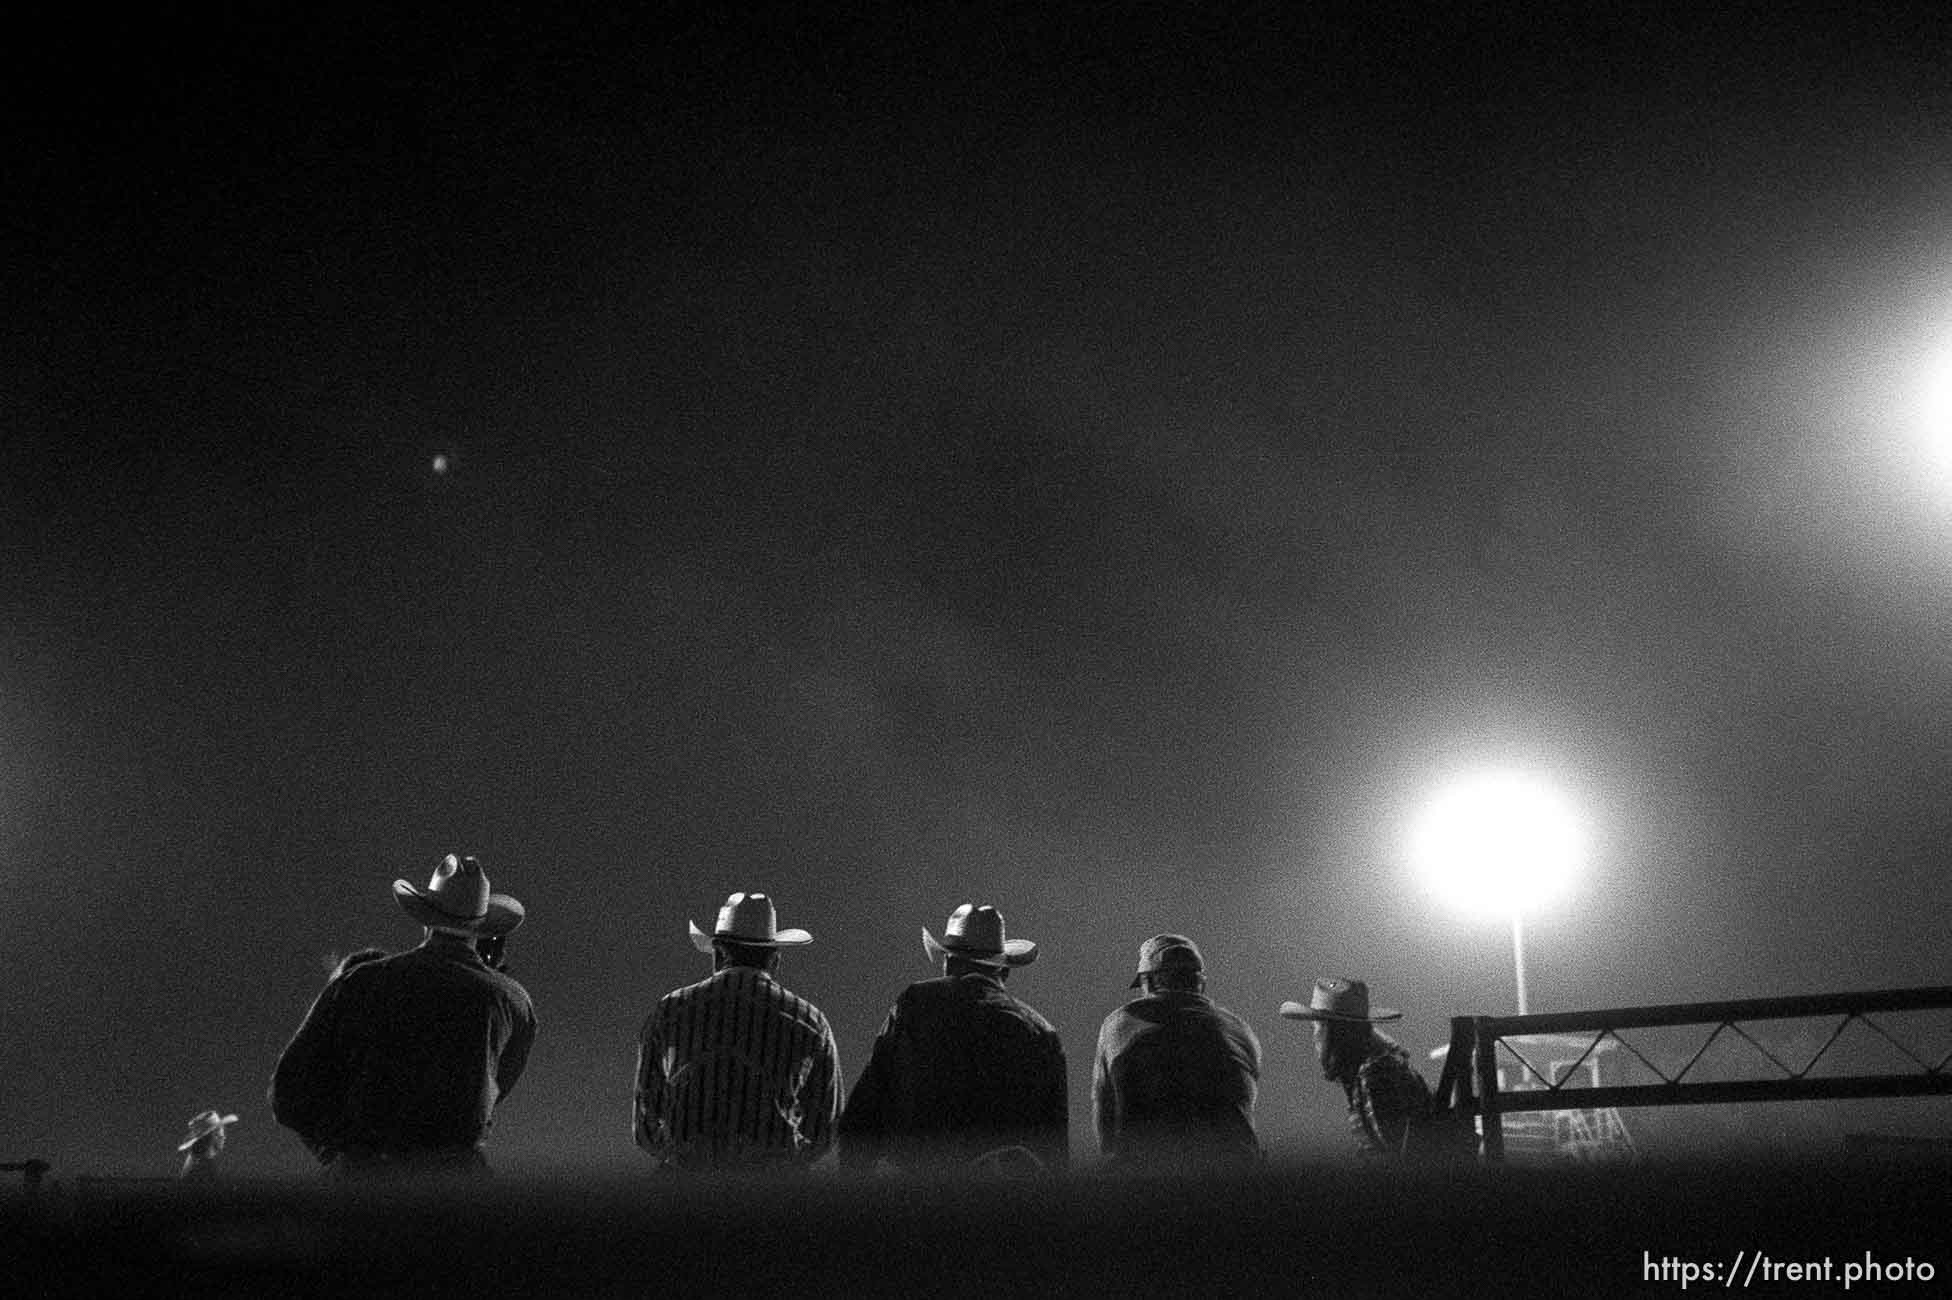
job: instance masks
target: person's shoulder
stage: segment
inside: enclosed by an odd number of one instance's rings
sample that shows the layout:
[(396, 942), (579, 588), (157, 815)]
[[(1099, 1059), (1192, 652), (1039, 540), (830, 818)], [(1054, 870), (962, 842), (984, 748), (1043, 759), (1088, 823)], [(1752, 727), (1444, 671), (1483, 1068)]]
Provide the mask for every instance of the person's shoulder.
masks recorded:
[(1237, 1013), (1216, 1003), (1211, 1009), (1222, 1034), (1233, 1041), (1239, 1051), (1245, 1054), (1257, 1070), (1262, 1056), (1262, 1047), (1257, 1034), (1248, 1021)]
[(1027, 1026), (1039, 1036), (1055, 1041), (1059, 1036), (1054, 1026), (1042, 1013), (1019, 997), (1009, 995), (1019, 1015)]
[(1216, 1003), (1209, 1003), (1210, 1009), (1214, 1017), (1230, 1028), (1251, 1037), (1255, 1036), (1252, 1027), (1244, 1017), (1231, 1009)]
[(1142, 997), (1130, 1001), (1108, 1012), (1101, 1021), (1098, 1036), (1099, 1044), (1106, 1046), (1144, 1034), (1156, 1021), (1156, 1016), (1147, 1012), (1156, 1012), (1156, 1007), (1152, 1005), (1153, 999)]
[[(534, 1015), (533, 1001), (527, 989), (511, 975), (479, 963), (471, 964), (452, 962), (451, 966), (460, 981), (478, 990), (477, 996), (499, 1005), (522, 1018), (532, 1019)], [(457, 978), (454, 974), (443, 979)]]
[(415, 959), (420, 949), (411, 948), (391, 954), (382, 952), (341, 967), (327, 982), (324, 992), (328, 997), (357, 1001), (370, 996), (385, 996), (388, 988), (416, 979), (421, 963)]
[(359, 988), (386, 978), (384, 971), (388, 963), (396, 960), (399, 954), (383, 955), (366, 959), (349, 966), (340, 966), (327, 981), (325, 988), (327, 992)]
[(533, 1000), (526, 987), (512, 976), (503, 971), (489, 970), (492, 981), (505, 997), (522, 1009), (533, 1014)]
[(714, 996), (725, 986), (720, 977), (725, 972), (716, 972), (711, 975), (673, 989), (662, 996), (657, 1006), (660, 1011), (670, 1010), (691, 1002)]
[(938, 977), (910, 983), (897, 996), (897, 1005), (915, 1006), (948, 1000), (958, 994), (961, 981), (947, 977)]
[(1390, 1043), (1366, 1056), (1358, 1067), (1358, 1075), (1366, 1081), (1389, 1080), (1394, 1081), (1416, 1073), (1409, 1060), (1407, 1052), (1399, 1046)]
[(336, 962), (329, 978), (334, 981), (343, 979), (352, 972), (362, 966), (386, 959), (393, 955), (378, 947), (365, 947), (350, 952)]
[(711, 979), (707, 978), (674, 988), (661, 995), (644, 1019), (642, 1029), (647, 1032), (681, 1013), (683, 1009), (707, 994)]
[(773, 983), (781, 995), (786, 1005), (796, 1017), (803, 1019), (815, 1028), (824, 1032), (830, 1032), (830, 1027), (826, 1015), (810, 999), (796, 992), (774, 977)]
[(809, 1025), (824, 1037), (832, 1037), (833, 1033), (829, 1019), (819, 1007), (806, 998), (800, 998), (797, 1003)]

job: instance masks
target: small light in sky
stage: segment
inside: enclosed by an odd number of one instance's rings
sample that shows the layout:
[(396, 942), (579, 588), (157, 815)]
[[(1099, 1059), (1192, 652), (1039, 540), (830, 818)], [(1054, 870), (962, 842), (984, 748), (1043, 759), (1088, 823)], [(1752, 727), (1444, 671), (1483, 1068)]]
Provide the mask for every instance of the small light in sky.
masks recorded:
[(444, 454), (437, 454), (432, 458), (431, 467), (433, 472), (437, 475), (444, 475), (450, 467), (450, 461), (448, 456)]
[(1411, 828), (1410, 851), (1413, 867), (1433, 890), (1462, 911), (1487, 915), (1515, 915), (1566, 891), (1584, 856), (1585, 838), (1572, 805), (1544, 780), (1516, 772), (1490, 772), (1461, 779), (1442, 790), (1424, 810)]

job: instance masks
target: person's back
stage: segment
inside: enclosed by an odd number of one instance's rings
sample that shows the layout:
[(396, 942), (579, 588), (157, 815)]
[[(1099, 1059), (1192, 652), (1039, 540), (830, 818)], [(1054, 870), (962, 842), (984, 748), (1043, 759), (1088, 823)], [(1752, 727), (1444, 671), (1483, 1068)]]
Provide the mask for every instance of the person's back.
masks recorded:
[(729, 896), (710, 935), (691, 925), (692, 945), (713, 957), (713, 975), (665, 994), (640, 1028), (632, 1131), (636, 1145), (667, 1169), (683, 1171), (784, 1171), (804, 1168), (829, 1150), (839, 1106), (840, 1070), (835, 1041), (825, 1016), (810, 1002), (786, 989), (779, 979), (781, 949), (812, 943), (806, 930), (778, 928), (775, 905), (765, 893), (743, 892)]
[(346, 1048), (344, 1089), (335, 1148), (389, 1152), (449, 1151), (473, 1147), (485, 1138), (495, 1107), (523, 1071), (533, 1030), (533, 1010), (527, 991), (511, 977), (489, 969), (464, 939), (437, 934), (419, 947), (354, 967), (333, 983), (338, 1021)]
[(1146, 1157), (1254, 1159), (1260, 1150), (1253, 1123), (1259, 1065), (1259, 1048), (1250, 1030), (1237, 1016), (1196, 993), (1169, 991), (1134, 1000), (1109, 1017), (1101, 1033), (1100, 1045), (1114, 1110), (1106, 1129), (1106, 1154), (1119, 1159)]
[(1178, 935), (1159, 935), (1141, 946), (1139, 970), (1132, 983), (1145, 993), (1109, 1014), (1101, 1026), (1094, 1066), (1094, 1118), (1102, 1152), (1116, 1163), (1252, 1162), (1260, 1155), (1253, 1122), (1260, 1065), (1259, 1043), (1245, 1022), (1204, 995), (1203, 959), (1191, 940)]
[(269, 1099), (277, 1121), (295, 1132), (335, 1178), (427, 1170), (476, 1174), (488, 1169), (481, 1150), (497, 1104), (509, 1094), (526, 1065), (537, 1028), (532, 1002), (520, 983), (484, 964), (474, 945), (484, 935), (505, 935), (520, 924), (525, 913), (517, 899), (492, 893), (478, 861), (449, 854), (424, 890), (404, 880), (394, 881), (395, 902), (423, 927), (423, 943), (406, 952), (341, 966), (317, 997), (274, 1070)]
[(996, 1148), (1021, 1144), (1049, 1160), (1052, 1081), (1063, 1076), (1062, 1047), (1050, 1022), (987, 975), (973, 972), (913, 984), (900, 995), (893, 1015), (902, 1029), (893, 1039), (897, 1070), (910, 1084), (895, 1096), (894, 1128), (905, 1137), (911, 1158), (964, 1160)]
[(647, 1021), (640, 1041), (661, 1081), (662, 1098), (642, 1122), (653, 1127), (639, 1142), (681, 1169), (703, 1169), (802, 1163), (819, 1155), (830, 1144), (834, 1090), (832, 1033), (822, 1013), (763, 969), (730, 965), (707, 978), (669, 993)]
[(1068, 1090), (1062, 1041), (1047, 1020), (1004, 988), (1012, 969), (1035, 960), (1036, 944), (1004, 937), (1002, 918), (994, 908), (963, 905), (953, 914), (941, 944), (924, 930), (925, 949), (944, 965), (944, 977), (911, 984), (897, 997), (840, 1120), (842, 1160), (851, 1167), (868, 1168), (884, 1157), (899, 1165), (966, 1164), (1002, 1148), (1021, 1147), (1046, 1169), (1068, 1166)]

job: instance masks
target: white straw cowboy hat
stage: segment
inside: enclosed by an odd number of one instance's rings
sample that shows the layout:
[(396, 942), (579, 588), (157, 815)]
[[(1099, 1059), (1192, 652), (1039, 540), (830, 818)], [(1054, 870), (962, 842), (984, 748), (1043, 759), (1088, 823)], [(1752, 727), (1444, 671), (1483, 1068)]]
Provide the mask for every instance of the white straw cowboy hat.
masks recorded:
[(1141, 945), (1137, 970), (1129, 987), (1139, 987), (1144, 976), (1166, 970), (1203, 971), (1203, 958), (1197, 946), (1190, 938), (1175, 934), (1160, 934), (1148, 939)]
[(940, 962), (945, 956), (956, 956), (982, 965), (1016, 967), (1029, 964), (1036, 959), (1038, 944), (1027, 940), (1006, 938), (1004, 919), (994, 906), (962, 904), (949, 917), (942, 940), (938, 942), (925, 926), (923, 932), (925, 948), (932, 962)]
[(427, 926), (488, 934), (505, 934), (517, 928), (526, 919), (524, 906), (512, 896), (490, 893), (489, 883), (476, 858), (448, 854), (436, 868), (426, 889), (419, 889), (406, 880), (396, 879), (392, 886), (396, 900), (411, 917)]
[(1400, 1010), (1370, 1007), (1368, 986), (1363, 981), (1338, 978), (1329, 978), (1315, 983), (1309, 1006), (1293, 1001), (1284, 1002), (1279, 1010), (1282, 1017), (1295, 1020), (1374, 1023), (1400, 1019), (1403, 1014)]
[(719, 940), (757, 947), (780, 947), (805, 945), (812, 942), (812, 935), (804, 929), (778, 929), (775, 905), (766, 893), (732, 893), (718, 912), (713, 933), (707, 936), (694, 922), (688, 922), (692, 945), (702, 952), (711, 953), (713, 942)]
[(211, 1134), (225, 1129), (228, 1125), (237, 1122), (238, 1116), (234, 1114), (221, 1115), (215, 1110), (207, 1109), (192, 1117), (189, 1123), (188, 1137), (178, 1146), (177, 1151), (186, 1151)]

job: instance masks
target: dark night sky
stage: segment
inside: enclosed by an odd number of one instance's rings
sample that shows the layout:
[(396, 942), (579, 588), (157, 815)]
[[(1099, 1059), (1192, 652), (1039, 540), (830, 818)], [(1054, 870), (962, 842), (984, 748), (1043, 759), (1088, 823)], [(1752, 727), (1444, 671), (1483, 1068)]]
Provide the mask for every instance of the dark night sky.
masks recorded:
[(206, 1104), (241, 1111), (233, 1168), (282, 1175), (307, 1164), (261, 1100), (272, 1064), (337, 951), (416, 940), (387, 885), (470, 850), (531, 913), (510, 952), (542, 1021), (536, 1059), (490, 1145), (502, 1169), (630, 1166), (626, 1113), (636, 1025), (660, 993), (705, 972), (683, 933), (735, 888), (764, 888), (819, 939), (784, 975), (830, 1014), (851, 1080), (891, 997), (926, 971), (918, 935), (963, 901), (993, 901), (1045, 954), (1014, 984), (1065, 1033), (1082, 1136), (1091, 1045), (1145, 935), (1184, 929), (1207, 949), (1214, 995), (1257, 1025), (1268, 1052), (1261, 1127), (1278, 1151), (1339, 1150), (1338, 1100), (1275, 1007), (1325, 973), (1366, 974), (1419, 1051), (1442, 1040), (1449, 1015), (1511, 1008), (1507, 936), (1434, 905), (1400, 860), (1405, 821), (1445, 774), (1492, 762), (1549, 772), (1585, 809), (1596, 849), (1577, 891), (1530, 927), (1535, 1010), (1947, 983), (1952, 482), (1918, 413), (1935, 350), (1952, 348), (1952, 96), (1944, 22), (1621, 4), (1574, 23), (1344, 6), (925, 6), (867, 19), (783, 4), (735, 21), (669, 5), (651, 19), (351, 23), (327, 13), (69, 32), (11, 55), (0, 502), (0, 940), (7, 955), (0, 1155), (110, 1172), (167, 1172), (182, 1121)]

